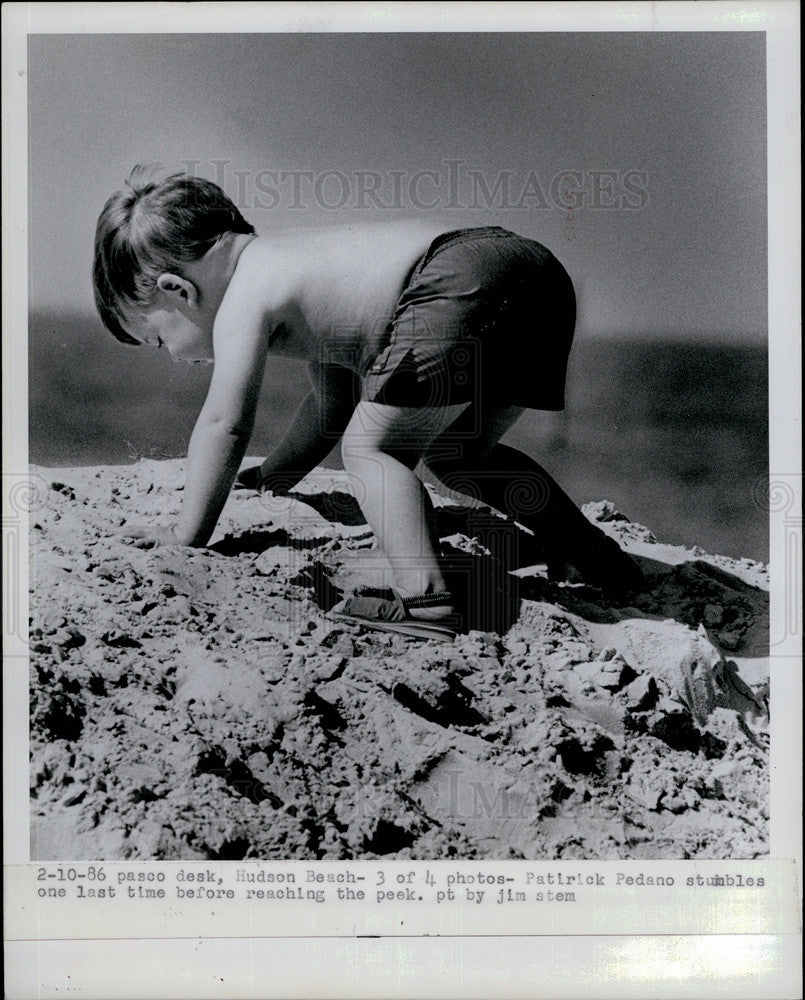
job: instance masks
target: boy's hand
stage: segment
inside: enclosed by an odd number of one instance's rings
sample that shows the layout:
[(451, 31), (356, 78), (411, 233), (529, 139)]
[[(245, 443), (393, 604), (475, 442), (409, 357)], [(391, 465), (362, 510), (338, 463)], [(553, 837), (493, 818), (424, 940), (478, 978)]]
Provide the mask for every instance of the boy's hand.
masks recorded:
[(125, 539), (138, 548), (146, 548), (170, 546), (180, 546), (184, 544), (176, 535), (174, 526), (141, 526), (131, 525), (117, 529), (115, 533)]

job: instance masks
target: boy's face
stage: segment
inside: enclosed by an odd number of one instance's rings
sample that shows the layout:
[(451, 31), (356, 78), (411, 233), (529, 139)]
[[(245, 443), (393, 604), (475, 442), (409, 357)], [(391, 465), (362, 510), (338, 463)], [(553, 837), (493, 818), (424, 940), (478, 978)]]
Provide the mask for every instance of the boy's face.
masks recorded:
[(203, 329), (201, 324), (178, 310), (152, 307), (139, 313), (127, 326), (127, 331), (142, 344), (159, 348), (166, 347), (174, 361), (185, 361), (191, 363), (213, 363), (212, 330)]

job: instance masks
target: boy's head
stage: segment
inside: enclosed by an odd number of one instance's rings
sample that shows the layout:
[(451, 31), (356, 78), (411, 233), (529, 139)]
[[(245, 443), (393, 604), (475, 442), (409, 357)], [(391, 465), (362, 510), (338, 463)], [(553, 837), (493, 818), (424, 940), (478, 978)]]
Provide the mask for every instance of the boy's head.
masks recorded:
[(226, 234), (253, 234), (254, 230), (219, 186), (202, 178), (176, 174), (159, 181), (150, 178), (146, 168), (135, 167), (122, 190), (108, 200), (98, 220), (95, 238), (93, 276), (95, 301), (103, 323), (119, 341), (138, 345), (140, 341), (128, 331), (153, 302), (160, 276), (168, 273), (182, 276), (184, 265), (200, 259)]

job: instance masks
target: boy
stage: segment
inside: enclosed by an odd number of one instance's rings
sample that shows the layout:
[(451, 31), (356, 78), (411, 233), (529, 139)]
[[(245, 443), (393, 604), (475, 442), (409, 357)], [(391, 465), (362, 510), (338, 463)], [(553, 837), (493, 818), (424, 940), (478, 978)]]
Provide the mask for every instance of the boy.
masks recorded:
[(266, 363), (272, 354), (296, 358), (309, 366), (312, 386), (283, 441), (260, 467), (241, 474), (240, 485), (286, 491), (323, 459), (340, 436), (343, 460), (364, 513), (394, 574), (396, 589), (393, 601), (354, 596), (337, 609), (342, 616), (366, 625), (424, 636), (451, 636), (461, 625), (461, 612), (446, 585), (433, 536), (430, 501), (416, 470), (421, 462), (448, 488), (472, 495), (530, 528), (552, 556), (572, 562), (589, 580), (623, 595), (641, 585), (641, 572), (613, 541), (587, 520), (539, 464), (497, 441), (527, 407), (552, 410), (563, 408), (566, 365), (576, 319), (572, 282), (558, 261), (541, 245), (497, 227), (453, 231), (432, 222), (401, 222), (260, 238), (220, 188), (204, 179), (175, 175), (157, 184), (136, 168), (124, 189), (107, 202), (97, 224), (94, 267), (95, 300), (104, 323), (121, 341), (166, 348), (175, 360), (215, 363), (209, 391), (190, 441), (183, 509), (177, 525), (160, 528), (127, 528), (123, 533), (141, 544), (206, 545), (246, 452)]

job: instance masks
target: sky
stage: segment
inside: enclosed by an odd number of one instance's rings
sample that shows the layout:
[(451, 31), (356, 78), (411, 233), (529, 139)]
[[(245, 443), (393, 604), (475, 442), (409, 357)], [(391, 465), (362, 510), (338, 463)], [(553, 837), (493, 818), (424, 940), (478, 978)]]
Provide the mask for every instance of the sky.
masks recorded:
[(766, 181), (765, 42), (761, 33), (637, 33), (137, 35), (32, 35), (29, 50), (30, 307), (39, 311), (93, 312), (90, 272), (94, 224), (104, 203), (136, 163), (161, 163), (165, 169), (188, 169), (220, 182), (260, 232), (404, 216), (438, 216), (454, 228), (495, 223), (543, 241), (564, 262), (579, 292), (579, 326), (590, 336), (618, 335), (761, 343), (766, 339)]

